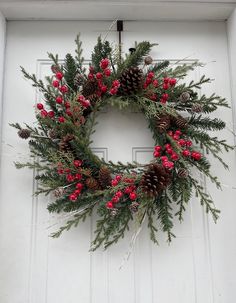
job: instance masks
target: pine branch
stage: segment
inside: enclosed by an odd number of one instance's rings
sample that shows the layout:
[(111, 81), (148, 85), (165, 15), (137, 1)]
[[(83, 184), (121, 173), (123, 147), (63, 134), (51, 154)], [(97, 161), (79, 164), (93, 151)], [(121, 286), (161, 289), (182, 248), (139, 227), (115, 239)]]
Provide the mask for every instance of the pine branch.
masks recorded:
[(80, 39), (80, 34), (78, 34), (75, 40), (76, 45), (77, 47), (75, 51), (76, 52), (76, 56), (75, 58), (77, 62), (77, 66), (78, 72), (79, 72), (84, 75), (86, 70), (83, 66), (84, 62), (84, 57), (82, 55), (83, 51), (82, 46), (82, 41)]
[(220, 130), (224, 129), (226, 125), (225, 122), (220, 119), (216, 118), (212, 119), (209, 117), (202, 117), (202, 115), (196, 116), (197, 115), (192, 115), (188, 121), (188, 124), (198, 129), (211, 130), (211, 131), (216, 130)]
[(67, 54), (65, 59), (64, 70), (64, 75), (67, 85), (75, 92), (77, 92), (77, 88), (75, 84), (74, 85), (74, 80), (77, 73), (77, 65), (74, 58), (73, 58), (71, 54)]

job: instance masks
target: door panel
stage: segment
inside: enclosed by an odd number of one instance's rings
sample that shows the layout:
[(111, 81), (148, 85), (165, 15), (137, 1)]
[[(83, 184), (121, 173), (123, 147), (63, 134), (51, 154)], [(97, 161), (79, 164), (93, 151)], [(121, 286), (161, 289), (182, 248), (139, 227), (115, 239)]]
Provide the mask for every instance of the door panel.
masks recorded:
[[(220, 193), (210, 184), (206, 183), (206, 188), (212, 193), (218, 207), (222, 208), (222, 217), (217, 226), (213, 226), (212, 221), (206, 217), (197, 200), (193, 198), (185, 215), (185, 221), (181, 224), (176, 221), (175, 233), (177, 237), (171, 246), (166, 244), (166, 237), (160, 231), (159, 236), (160, 247), (155, 246), (150, 242), (148, 232), (144, 223), (132, 251), (131, 247), (135, 226), (121, 242), (104, 252), (102, 248), (94, 253), (88, 252), (97, 216), (55, 240), (47, 236), (64, 222), (65, 216), (49, 216), (46, 209), (47, 199), (43, 197), (32, 198), (33, 189), (37, 187), (33, 179), (33, 172), (25, 170), (16, 171), (12, 161), (28, 159), (27, 144), (17, 138), (15, 131), (8, 126), (8, 122), (21, 122), (34, 123), (33, 109), (34, 101), (41, 98), (23, 78), (19, 70), (19, 65), (23, 66), (29, 71), (43, 78), (50, 70), (50, 62), (46, 57), (47, 51), (59, 54), (60, 59), (75, 48), (73, 41), (77, 33), (81, 32), (84, 47), (85, 59), (89, 59), (93, 47), (99, 34), (105, 35), (111, 23), (105, 22), (8, 22), (5, 85), (4, 89), (2, 161), (0, 187), (0, 301), (4, 303), (59, 303), (90, 302), (97, 303), (120, 302), (151, 303), (160, 302), (165, 303), (214, 302), (231, 303), (235, 295), (232, 285), (235, 281), (233, 266), (236, 245), (235, 240), (234, 205), (232, 185), (235, 179), (235, 172), (226, 173), (218, 166), (212, 168), (225, 184), (230, 186)], [(151, 53), (156, 60), (168, 59), (172, 62), (182, 59), (187, 62), (198, 59), (209, 64), (195, 71), (188, 77), (197, 80), (203, 72), (215, 79), (211, 86), (207, 86), (202, 93), (210, 93), (214, 91), (225, 96), (230, 100), (230, 92), (227, 47), (225, 24), (220, 22), (185, 23), (181, 22), (124, 22), (123, 45), (124, 51), (133, 46), (135, 41), (150, 40), (160, 44)], [(144, 117), (138, 112), (120, 112), (115, 109), (108, 109), (100, 113), (93, 145), (94, 152), (106, 160), (113, 160), (145, 162), (151, 160), (153, 142)], [(222, 110), (218, 114), (226, 119), (230, 129), (232, 112)], [(110, 41), (117, 42), (117, 32), (111, 31), (108, 37)], [(227, 157), (231, 167), (235, 164), (235, 157), (233, 153)], [(233, 140), (231, 133), (226, 131), (221, 137)]]

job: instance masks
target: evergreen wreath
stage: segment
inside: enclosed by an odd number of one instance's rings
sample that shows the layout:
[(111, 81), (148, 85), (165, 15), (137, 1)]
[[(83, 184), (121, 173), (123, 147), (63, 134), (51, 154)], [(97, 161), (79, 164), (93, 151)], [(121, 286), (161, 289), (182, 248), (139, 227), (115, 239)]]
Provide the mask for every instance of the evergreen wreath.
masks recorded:
[[(211, 213), (215, 222), (218, 218), (219, 210), (215, 208), (213, 201), (198, 179), (192, 175), (191, 170), (193, 168), (206, 176), (220, 189), (220, 181), (210, 173), (210, 164), (204, 154), (212, 154), (225, 168), (229, 168), (220, 155), (223, 150), (228, 151), (234, 148), (225, 141), (210, 135), (209, 131), (219, 131), (225, 128), (225, 122), (217, 118), (211, 118), (210, 115), (220, 107), (229, 107), (225, 99), (213, 93), (209, 98), (205, 95), (200, 96), (198, 91), (202, 85), (211, 81), (203, 75), (199, 81), (186, 84), (182, 81), (188, 72), (201, 65), (199, 62), (172, 67), (167, 60), (155, 64), (149, 53), (154, 44), (146, 41), (136, 44), (134, 49), (122, 59), (120, 50), (112, 47), (108, 41), (103, 41), (99, 38), (92, 54), (89, 71), (86, 71), (82, 54), (82, 44), (78, 35), (76, 39), (76, 55), (67, 54), (63, 65), (59, 64), (58, 57), (51, 54), (49, 56), (53, 63), (51, 67), (53, 75), (46, 78), (46, 84), (21, 68), (25, 78), (31, 80), (43, 95), (42, 102), (36, 104), (37, 128), (25, 124), (24, 129), (17, 123), (10, 125), (18, 129), (19, 138), (28, 139), (32, 162), (14, 164), (18, 168), (28, 167), (37, 171), (35, 179), (39, 181), (40, 186), (35, 194), (47, 194), (54, 193), (55, 200), (47, 206), (50, 213), (69, 213), (69, 221), (51, 236), (59, 237), (64, 230), (68, 230), (91, 215), (95, 209), (99, 216), (91, 249), (95, 250), (102, 245), (106, 248), (124, 237), (125, 231), (129, 229), (130, 222), (134, 219), (141, 225), (146, 218), (152, 241), (157, 242), (157, 222), (161, 222), (162, 230), (167, 233), (169, 242), (174, 236), (172, 231), (174, 214), (182, 222), (184, 212), (193, 193), (199, 198), (207, 213)], [(96, 116), (103, 107), (108, 105), (117, 106), (123, 111), (128, 106), (134, 107), (144, 114), (147, 120), (155, 142), (153, 159), (149, 164), (112, 162), (99, 159), (91, 150), (91, 135), (96, 124)], [(172, 208), (173, 204), (179, 210), (175, 213)]]

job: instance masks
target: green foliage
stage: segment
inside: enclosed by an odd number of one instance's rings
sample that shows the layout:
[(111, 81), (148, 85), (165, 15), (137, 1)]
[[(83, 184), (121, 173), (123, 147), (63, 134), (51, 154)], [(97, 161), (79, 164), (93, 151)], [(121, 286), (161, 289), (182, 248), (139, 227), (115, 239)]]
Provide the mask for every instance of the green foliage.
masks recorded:
[(99, 36), (97, 40), (97, 44), (95, 45), (94, 50), (91, 56), (92, 61), (92, 65), (94, 68), (96, 73), (97, 72), (101, 70), (100, 65), (100, 61), (105, 58), (111, 58), (112, 49), (109, 42), (107, 41), (102, 41), (101, 36)]
[(65, 59), (64, 72), (64, 76), (67, 83), (69, 87), (75, 91), (77, 90), (77, 88), (74, 84), (74, 80), (75, 76), (77, 73), (77, 65), (75, 60), (72, 56), (71, 54), (67, 54)]

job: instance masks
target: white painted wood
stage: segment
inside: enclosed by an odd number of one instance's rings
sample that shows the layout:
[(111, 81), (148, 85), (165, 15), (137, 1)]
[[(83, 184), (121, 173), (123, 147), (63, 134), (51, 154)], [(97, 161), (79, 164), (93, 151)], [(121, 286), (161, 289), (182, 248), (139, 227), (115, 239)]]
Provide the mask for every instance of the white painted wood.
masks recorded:
[[(6, 21), (0, 10), (0, 126), (1, 124), (2, 106), (3, 85), (4, 66), (5, 47), (5, 43), (6, 25)], [(1, 131), (0, 133), (0, 139), (1, 137)]]
[(227, 1), (203, 1), (199, 0), (191, 1), (181, 1), (177, 0), (173, 1), (142, 0), (116, 0), (82, 1), (73, 0), (61, 1), (54, 0), (40, 1), (28, 1), (30, 0), (10, 1), (0, 1), (0, 8), (8, 20), (113, 20), (117, 19), (130, 20), (186, 20), (190, 21), (197, 20), (226, 20), (235, 7), (235, 0)]
[[(73, 39), (79, 30), (84, 43), (85, 58), (88, 59), (98, 34), (105, 34), (110, 22), (20, 22), (12, 21), (8, 23), (4, 101), (2, 160), (0, 183), (0, 300), (4, 303), (60, 303), (69, 302), (98, 303), (102, 302), (167, 303), (171, 302), (180, 303), (232, 303), (235, 297), (235, 264), (234, 257), (236, 248), (235, 235), (235, 214), (234, 191), (227, 187), (221, 194), (208, 183), (207, 186), (215, 199), (217, 206), (222, 209), (222, 217), (217, 226), (212, 226), (212, 221), (206, 217), (197, 200), (193, 199), (186, 214), (184, 223), (176, 225), (175, 232), (177, 237), (171, 246), (166, 245), (164, 234), (159, 234), (160, 248), (150, 244), (145, 225), (142, 231), (129, 260), (119, 269), (125, 254), (129, 249), (132, 232), (128, 233), (125, 239), (105, 252), (100, 250), (92, 254), (88, 250), (95, 218), (76, 229), (64, 234), (60, 239), (54, 240), (47, 237), (50, 232), (47, 227), (59, 219), (55, 217), (49, 217), (46, 210), (47, 200), (43, 197), (36, 199), (31, 197), (34, 184), (32, 171), (16, 171), (12, 162), (19, 159), (27, 159), (28, 153), (27, 144), (16, 137), (15, 130), (8, 127), (8, 122), (15, 121), (32, 123), (34, 119), (32, 107), (39, 96), (35, 94), (29, 83), (23, 80), (19, 70), (20, 65), (42, 77), (47, 74), (50, 68), (46, 55), (47, 51), (58, 53), (60, 58), (74, 49)], [(198, 79), (203, 72), (216, 80), (212, 85), (205, 88), (206, 93), (214, 91), (225, 96), (230, 100), (230, 87), (226, 27), (223, 22), (125, 22), (125, 31), (123, 37), (125, 51), (134, 45), (134, 41), (149, 40), (158, 42), (159, 46), (153, 50), (152, 56), (159, 60), (166, 58), (173, 60), (186, 58), (190, 61), (196, 58), (208, 63), (204, 68), (193, 73), (190, 78)], [(100, 114), (97, 132), (94, 138), (94, 152), (107, 159), (148, 161), (151, 156), (152, 138), (140, 113), (121, 113), (113, 110)], [(215, 166), (214, 170), (224, 183), (233, 186), (235, 182), (235, 172), (225, 173), (219, 166)], [(232, 111), (220, 111), (219, 115), (224, 117), (230, 126), (232, 122)], [(235, 165), (235, 156), (232, 152), (227, 158), (231, 166)], [(116, 41), (118, 35), (112, 31), (109, 36), (110, 41)], [(226, 131), (221, 135), (233, 142), (232, 135)]]

